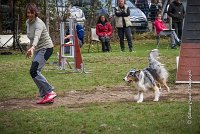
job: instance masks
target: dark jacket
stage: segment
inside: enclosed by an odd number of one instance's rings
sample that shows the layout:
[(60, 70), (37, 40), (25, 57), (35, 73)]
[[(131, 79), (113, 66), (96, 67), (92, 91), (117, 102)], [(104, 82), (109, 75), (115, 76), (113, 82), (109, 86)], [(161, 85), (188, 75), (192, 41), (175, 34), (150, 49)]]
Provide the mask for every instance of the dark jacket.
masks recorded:
[(184, 7), (182, 3), (178, 3), (175, 1), (171, 3), (168, 9), (167, 15), (168, 14), (171, 18), (172, 16), (172, 21), (174, 22), (178, 22), (183, 21), (185, 14), (185, 12)]
[(156, 17), (158, 10), (158, 8), (156, 4), (152, 3), (149, 10), (149, 16), (151, 21), (154, 21)]
[(78, 24), (76, 25), (77, 35), (79, 39), (79, 41), (80, 39), (83, 45), (84, 43), (84, 27), (83, 29), (82, 25)]
[(148, 1), (146, 0), (137, 0), (136, 4), (136, 8), (137, 6), (146, 16), (148, 14), (149, 8)]

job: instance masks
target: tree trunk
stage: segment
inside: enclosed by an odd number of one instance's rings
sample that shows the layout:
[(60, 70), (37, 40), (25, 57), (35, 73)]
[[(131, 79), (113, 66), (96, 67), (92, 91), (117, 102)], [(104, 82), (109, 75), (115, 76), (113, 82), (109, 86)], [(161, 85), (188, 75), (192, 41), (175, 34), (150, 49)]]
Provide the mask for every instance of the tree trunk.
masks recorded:
[(49, 4), (48, 0), (44, 0), (45, 8), (45, 22), (47, 29), (48, 33), (49, 31), (49, 15), (48, 4)]

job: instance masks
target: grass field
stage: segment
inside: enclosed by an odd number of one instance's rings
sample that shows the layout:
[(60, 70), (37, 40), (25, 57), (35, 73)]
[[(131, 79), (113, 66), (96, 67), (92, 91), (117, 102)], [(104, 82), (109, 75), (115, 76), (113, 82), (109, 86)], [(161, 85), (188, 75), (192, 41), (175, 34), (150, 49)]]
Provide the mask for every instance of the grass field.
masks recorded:
[[(166, 100), (155, 103), (151, 101), (147, 101), (141, 104), (131, 101), (96, 103), (88, 103), (80, 105), (68, 106), (63, 105), (57, 107), (47, 108), (43, 106), (31, 108), (0, 110), (0, 134), (19, 134), (46, 133), (55, 134), (59, 133), (68, 134), (136, 134), (177, 134), (181, 133), (186, 134), (196, 134), (200, 133), (200, 104), (199, 100), (193, 100), (192, 105), (192, 124), (188, 124), (188, 113), (189, 105), (187, 100), (181, 101), (170, 101)], [(72, 73), (69, 71), (58, 70), (56, 65), (50, 64), (57, 61), (57, 55), (58, 47), (56, 47), (53, 55), (48, 62), (43, 71), (43, 75), (55, 86), (58, 96), (65, 96), (65, 93), (71, 91), (91, 91), (96, 90), (97, 87), (103, 87), (108, 90), (118, 86), (125, 85), (122, 79), (131, 68), (136, 68), (141, 69), (148, 66), (148, 55), (150, 50), (155, 48), (155, 40), (141, 40), (134, 42), (136, 52), (132, 53), (128, 52), (120, 52), (119, 44), (112, 44), (112, 52), (108, 53), (96, 52), (96, 46), (91, 47), (91, 53), (87, 53), (87, 45), (82, 48), (83, 60), (85, 64), (86, 70), (92, 72), (87, 74), (82, 73)], [(25, 99), (29, 98), (34, 99), (34, 96), (37, 91), (36, 87), (29, 74), (29, 68), (31, 63), (31, 59), (26, 59), (25, 56), (15, 51), (14, 54), (5, 56), (6, 55), (0, 55), (0, 79), (0, 102), (3, 103), (8, 100), (15, 99)], [(161, 54), (161, 62), (165, 64), (170, 74), (169, 81), (169, 86), (172, 87), (174, 86), (176, 71), (176, 62), (175, 57), (179, 55), (179, 50), (169, 49), (167, 40), (162, 40), (159, 50)], [(199, 85), (196, 87), (200, 89)]]

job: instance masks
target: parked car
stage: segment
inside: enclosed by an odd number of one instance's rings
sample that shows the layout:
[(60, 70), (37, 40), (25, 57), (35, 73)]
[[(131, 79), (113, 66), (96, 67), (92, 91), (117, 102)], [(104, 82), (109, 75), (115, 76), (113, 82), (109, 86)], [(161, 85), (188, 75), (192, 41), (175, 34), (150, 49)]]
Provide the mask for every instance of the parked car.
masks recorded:
[(145, 14), (138, 8), (134, 7), (135, 8), (130, 8), (130, 19), (132, 23), (132, 28), (131, 26), (132, 32), (147, 32), (149, 30), (148, 27), (148, 22)]
[(137, 32), (145, 32), (149, 31), (148, 25), (148, 21), (145, 14), (131, 2), (130, 1), (126, 1), (126, 3), (129, 7), (130, 11), (130, 19), (132, 23), (132, 28), (131, 26), (132, 33)]

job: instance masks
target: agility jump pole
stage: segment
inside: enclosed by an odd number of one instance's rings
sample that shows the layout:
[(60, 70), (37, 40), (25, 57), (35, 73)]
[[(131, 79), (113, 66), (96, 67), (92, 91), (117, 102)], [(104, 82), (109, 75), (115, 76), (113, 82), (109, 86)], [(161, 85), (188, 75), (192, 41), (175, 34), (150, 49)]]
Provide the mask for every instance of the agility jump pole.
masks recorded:
[[(69, 67), (69, 69), (74, 69), (72, 70), (77, 71), (79, 69), (83, 69), (83, 62), (80, 50), (79, 43), (76, 30), (76, 26), (73, 18), (70, 18), (69, 21), (69, 31), (71, 35), (73, 35), (70, 39), (70, 41), (66, 43), (64, 43), (65, 29), (64, 22), (61, 22), (60, 25), (60, 39), (61, 45), (60, 43), (59, 60), (59, 66), (61, 70), (67, 70), (66, 66), (66, 62)], [(69, 55), (65, 55), (65, 51), (64, 51), (67, 46), (71, 47), (70, 48), (70, 52)], [(71, 58), (73, 62), (69, 62), (68, 58)], [(73, 67), (70, 65), (73, 64)]]

